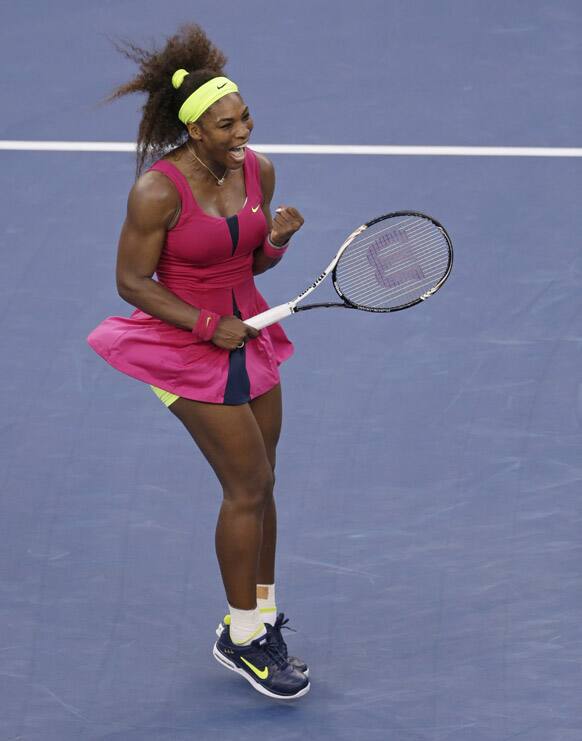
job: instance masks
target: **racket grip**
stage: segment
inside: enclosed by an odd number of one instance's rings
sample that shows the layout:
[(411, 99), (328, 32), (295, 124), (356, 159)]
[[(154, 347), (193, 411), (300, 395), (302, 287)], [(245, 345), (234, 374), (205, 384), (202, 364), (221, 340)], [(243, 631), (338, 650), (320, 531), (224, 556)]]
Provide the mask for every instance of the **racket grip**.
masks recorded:
[(259, 330), (271, 325), (292, 314), (292, 310), (289, 304), (287, 303), (269, 309), (259, 314), (247, 319), (243, 320), (245, 324), (247, 324), (256, 329)]

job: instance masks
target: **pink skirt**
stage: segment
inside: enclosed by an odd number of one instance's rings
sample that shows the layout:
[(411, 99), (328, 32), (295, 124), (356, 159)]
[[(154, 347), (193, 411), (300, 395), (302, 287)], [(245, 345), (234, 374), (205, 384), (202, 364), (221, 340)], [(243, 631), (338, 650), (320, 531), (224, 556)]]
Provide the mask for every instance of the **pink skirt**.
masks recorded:
[[(219, 348), (210, 342), (199, 341), (188, 331), (176, 327), (137, 309), (128, 317), (108, 317), (89, 334), (87, 340), (92, 349), (117, 370), (136, 379), (185, 398), (212, 403), (243, 403), (267, 392), (280, 382), (278, 366), (293, 354), (293, 346), (280, 326), (276, 324), (262, 330), (256, 339), (248, 340), (243, 349), (232, 352)], [(268, 305), (256, 288), (252, 279), (232, 289), (198, 291), (196, 296), (179, 296), (192, 305), (211, 310), (223, 315), (231, 315), (233, 293), (243, 320), (267, 309)]]

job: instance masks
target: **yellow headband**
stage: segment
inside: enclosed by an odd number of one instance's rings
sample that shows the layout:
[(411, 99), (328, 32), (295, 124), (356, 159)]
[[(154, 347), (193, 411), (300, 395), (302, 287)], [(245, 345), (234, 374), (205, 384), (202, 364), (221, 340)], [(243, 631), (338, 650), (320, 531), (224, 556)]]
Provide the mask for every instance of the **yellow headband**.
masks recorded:
[[(238, 86), (228, 78), (219, 76), (212, 79), (205, 83), (191, 94), (182, 105), (178, 114), (179, 119), (185, 124), (197, 121), (206, 110), (217, 101), (224, 96), (231, 93), (238, 92)], [(172, 85), (177, 89), (180, 87), (185, 77), (189, 74), (186, 70), (181, 69), (176, 71), (172, 77)]]

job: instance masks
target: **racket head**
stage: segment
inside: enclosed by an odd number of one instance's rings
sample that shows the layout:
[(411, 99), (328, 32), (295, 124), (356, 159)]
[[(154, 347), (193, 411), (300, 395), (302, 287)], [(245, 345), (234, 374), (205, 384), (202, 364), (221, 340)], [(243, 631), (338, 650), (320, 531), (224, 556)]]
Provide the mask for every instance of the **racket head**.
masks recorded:
[(452, 242), (445, 228), (434, 218), (418, 211), (396, 211), (376, 218), (366, 223), (344, 247), (332, 272), (333, 287), (347, 307), (374, 312), (393, 312), (408, 308), (424, 301), (436, 292), (444, 283), (450, 274), (453, 263), (453, 249)]

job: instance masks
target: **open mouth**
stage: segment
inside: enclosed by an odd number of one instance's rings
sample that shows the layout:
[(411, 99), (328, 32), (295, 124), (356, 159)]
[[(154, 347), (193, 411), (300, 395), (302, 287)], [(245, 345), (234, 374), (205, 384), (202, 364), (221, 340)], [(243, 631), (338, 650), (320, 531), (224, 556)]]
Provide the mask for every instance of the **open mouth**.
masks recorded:
[(238, 162), (244, 161), (246, 145), (241, 145), (243, 146), (233, 147), (228, 150), (230, 155)]

